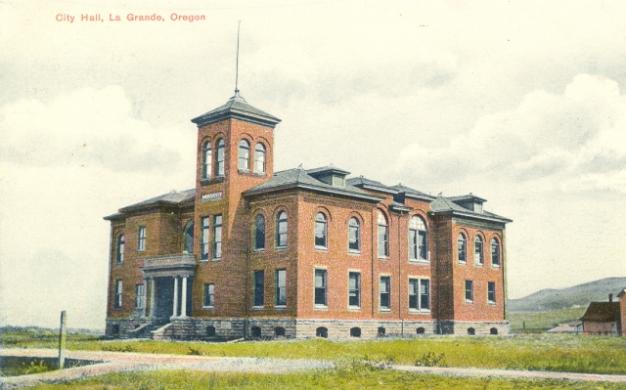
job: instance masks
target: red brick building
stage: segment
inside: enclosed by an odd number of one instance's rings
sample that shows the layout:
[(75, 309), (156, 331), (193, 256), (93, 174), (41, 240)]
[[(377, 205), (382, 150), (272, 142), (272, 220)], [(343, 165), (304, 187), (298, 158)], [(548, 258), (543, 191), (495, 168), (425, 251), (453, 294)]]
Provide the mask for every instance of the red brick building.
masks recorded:
[(274, 128), (281, 120), (248, 104), (237, 92), (227, 103), (191, 120), (198, 127), (196, 181), (194, 189), (162, 195), (124, 208), (104, 219), (111, 221), (110, 271), (106, 334), (113, 336), (150, 335), (159, 338), (261, 337), (376, 337), (386, 335), (454, 334), (504, 334), (509, 331), (505, 316), (505, 224), (511, 220), (483, 210), (484, 199), (471, 194), (457, 197), (432, 196), (402, 185), (389, 186), (362, 176), (350, 178), (347, 171), (331, 166), (312, 169), (296, 168), (274, 173)]

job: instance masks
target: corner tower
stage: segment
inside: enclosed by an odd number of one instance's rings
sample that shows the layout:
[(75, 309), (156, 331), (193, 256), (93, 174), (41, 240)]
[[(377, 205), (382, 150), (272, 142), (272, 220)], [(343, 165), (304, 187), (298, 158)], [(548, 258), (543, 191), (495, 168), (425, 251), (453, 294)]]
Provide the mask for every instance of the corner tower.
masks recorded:
[[(248, 217), (241, 193), (268, 180), (273, 176), (273, 132), (280, 119), (252, 106), (235, 89), (235, 94), (223, 105), (193, 119), (198, 128), (196, 177), (194, 251), (199, 264), (193, 286), (192, 312), (194, 316), (223, 317), (245, 315), (246, 258), (248, 246)], [(214, 284), (216, 306), (207, 311), (203, 299), (204, 289), (207, 284)]]

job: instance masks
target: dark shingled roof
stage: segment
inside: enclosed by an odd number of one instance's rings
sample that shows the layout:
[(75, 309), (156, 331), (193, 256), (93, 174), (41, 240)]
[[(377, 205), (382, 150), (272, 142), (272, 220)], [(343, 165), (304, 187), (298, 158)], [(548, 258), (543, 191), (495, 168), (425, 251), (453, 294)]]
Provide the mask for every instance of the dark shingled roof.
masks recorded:
[(183, 191), (174, 191), (151, 198), (119, 209), (119, 212), (108, 216), (104, 217), (105, 220), (111, 220), (123, 217), (124, 213), (140, 210), (156, 206), (181, 206), (188, 202), (194, 201), (195, 195), (195, 189), (190, 189)]
[(503, 223), (512, 222), (512, 220), (484, 210), (481, 212), (476, 212), (460, 205), (453, 201), (452, 198), (439, 196), (431, 202), (431, 211), (435, 214), (441, 214), (450, 213), (455, 215), (491, 220)]
[(234, 95), (223, 105), (207, 112), (204, 114), (192, 119), (191, 121), (199, 126), (215, 122), (228, 117), (233, 117), (265, 125), (274, 126), (282, 120), (266, 112), (252, 106), (236, 91)]
[(619, 302), (591, 302), (588, 307), (583, 316), (581, 320), (585, 321), (604, 322), (609, 322), (616, 321), (619, 316), (620, 311)]
[(396, 195), (399, 191), (380, 182), (366, 178), (363, 175), (358, 177), (352, 178), (347, 179), (347, 183), (354, 186), (370, 189), (392, 194)]
[(435, 197), (426, 193), (401, 184), (397, 184), (397, 185), (390, 187), (400, 192), (405, 194), (405, 196), (421, 199), (431, 200), (436, 198)]
[(348, 183), (343, 187), (334, 186), (324, 183), (308, 174), (305, 169), (299, 167), (297, 168), (276, 172), (270, 180), (264, 183), (254, 187), (244, 192), (244, 196), (250, 196), (265, 193), (273, 192), (286, 189), (298, 188), (339, 195), (362, 199), (363, 200), (378, 202), (380, 199)]

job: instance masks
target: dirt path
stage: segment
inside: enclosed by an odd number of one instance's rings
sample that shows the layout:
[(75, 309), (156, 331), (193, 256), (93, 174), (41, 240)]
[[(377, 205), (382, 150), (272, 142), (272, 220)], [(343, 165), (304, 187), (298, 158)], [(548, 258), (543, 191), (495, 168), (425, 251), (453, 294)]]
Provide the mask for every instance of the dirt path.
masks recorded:
[[(321, 360), (288, 359), (238, 357), (220, 357), (135, 353), (96, 351), (68, 351), (67, 358), (102, 362), (96, 364), (38, 374), (15, 377), (0, 377), (0, 389), (10, 389), (35, 385), (39, 383), (62, 382), (114, 372), (144, 370), (160, 370), (164, 369), (177, 370), (192, 370), (228, 372), (252, 372), (274, 374), (303, 371), (315, 369), (332, 369), (335, 363)], [(469, 377), (496, 377), (526, 379), (545, 379), (596, 382), (626, 383), (626, 375), (610, 375), (541, 371), (440, 367), (422, 367), (395, 365), (388, 369), (424, 374)], [(55, 349), (16, 349), (0, 349), (0, 356), (51, 357), (56, 357)]]

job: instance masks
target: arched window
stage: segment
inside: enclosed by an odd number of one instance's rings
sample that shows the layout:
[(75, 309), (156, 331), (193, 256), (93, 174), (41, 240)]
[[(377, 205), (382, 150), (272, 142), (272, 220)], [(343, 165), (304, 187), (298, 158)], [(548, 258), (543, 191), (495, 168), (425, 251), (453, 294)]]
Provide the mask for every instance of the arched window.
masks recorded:
[(283, 327), (277, 327), (273, 329), (275, 330), (274, 331), (275, 337), (284, 337), (285, 335), (285, 328)]
[(276, 247), (283, 248), (287, 246), (288, 236), (288, 225), (287, 214), (284, 210), (278, 213), (276, 220)]
[(254, 172), (258, 174), (264, 174), (266, 171), (266, 150), (265, 146), (261, 143), (257, 143), (255, 147), (255, 155), (254, 168)]
[(260, 250), (265, 248), (265, 218), (262, 214), (258, 214), (255, 219), (254, 238), (254, 249)]
[(189, 221), (186, 225), (184, 231), (184, 244), (183, 253), (189, 254), (193, 253), (193, 244), (194, 226), (193, 222)]
[(491, 243), (491, 256), (492, 266), (499, 266), (500, 264), (500, 252), (501, 254), (499, 240), (496, 238), (492, 238)]
[(225, 172), (224, 168), (225, 152), (225, 143), (223, 139), (219, 139), (217, 143), (216, 170), (216, 175), (219, 176), (224, 176), (224, 172)]
[(483, 240), (481, 236), (477, 235), (475, 238), (474, 243), (474, 258), (475, 264), (482, 265), (484, 260), (483, 253)]
[(349, 221), (348, 227), (349, 249), (350, 252), (360, 252), (360, 223), (358, 219), (352, 216)]
[(386, 329), (383, 327), (378, 327), (377, 332), (377, 337), (384, 337), (386, 333)]
[(212, 153), (211, 144), (209, 140), (208, 140), (203, 143), (202, 152), (202, 178), (207, 179), (210, 177), (211, 173)]
[(238, 155), (238, 169), (244, 171), (249, 171), (250, 151), (250, 145), (248, 141), (244, 139), (239, 142)]
[(378, 231), (378, 257), (389, 257), (389, 244), (388, 239), (389, 241), (388, 227), (387, 220), (384, 214), (380, 211), (378, 211), (377, 219)]
[(319, 327), (317, 328), (316, 329), (316, 337), (327, 338), (328, 338), (328, 329), (325, 327)]
[(466, 262), (467, 245), (467, 241), (465, 236), (462, 232), (458, 237), (457, 241), (457, 245), (458, 261), (464, 263)]
[(261, 336), (261, 328), (257, 326), (253, 326), (252, 328), (251, 326), (251, 337), (256, 338), (260, 338)]
[(411, 260), (428, 260), (428, 246), (426, 225), (422, 218), (415, 216), (411, 218), (409, 225), (409, 255)]
[(498, 329), (494, 327), (490, 328), (490, 335), (498, 335)]
[(416, 334), (421, 335), (425, 334), (425, 328), (421, 327), (418, 327), (416, 330)]
[(207, 337), (215, 337), (216, 335), (216, 329), (215, 327), (210, 325), (210, 326), (207, 327), (206, 331)]
[(350, 336), (353, 337), (361, 337), (361, 328), (357, 327), (354, 327), (350, 329)]
[(122, 263), (124, 260), (125, 242), (125, 238), (124, 234), (120, 234), (118, 237), (116, 247), (116, 259), (118, 263)]
[(472, 327), (471, 327), (467, 329), (467, 334), (471, 336), (475, 335), (475, 329)]
[(328, 228), (326, 216), (322, 213), (318, 212), (315, 217), (315, 237), (314, 241), (315, 243), (315, 247), (320, 248), (327, 248), (327, 237), (328, 233), (327, 228)]

